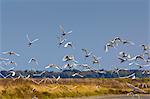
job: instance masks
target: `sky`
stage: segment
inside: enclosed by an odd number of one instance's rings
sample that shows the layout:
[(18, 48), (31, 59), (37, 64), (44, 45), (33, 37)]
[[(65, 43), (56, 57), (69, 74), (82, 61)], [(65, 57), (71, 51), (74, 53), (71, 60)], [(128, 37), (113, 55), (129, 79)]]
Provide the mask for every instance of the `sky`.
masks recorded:
[[(66, 63), (61, 61), (64, 55), (74, 55), (76, 59), (79, 63), (87, 63), (95, 68), (112, 69), (115, 67), (125, 68), (132, 69), (137, 67), (132, 66), (128, 66), (128, 63), (124, 63), (120, 64), (119, 59), (118, 61), (117, 56), (120, 51), (124, 51), (132, 54), (133, 56), (141, 53), (142, 49), (138, 46), (141, 44), (148, 44), (150, 40), (149, 17), (149, 0), (0, 0), (0, 23), (0, 52), (10, 51), (14, 51), (20, 54), (20, 57), (13, 56), (1, 55), (1, 57), (10, 58), (10, 60), (16, 61), (19, 65), (14, 67), (16, 70), (33, 69), (43, 70), (46, 65), (51, 63), (56, 64), (62, 66)], [(135, 44), (135, 46), (124, 46), (120, 45), (115, 49), (110, 49), (108, 53), (105, 53), (104, 49), (104, 45), (110, 40), (117, 36), (124, 39), (133, 41)], [(68, 41), (72, 41), (76, 49), (68, 48), (58, 47), (58, 41), (57, 37), (61, 34), (59, 27), (59, 25), (63, 25), (66, 31), (73, 30), (72, 34), (71, 34), (66, 37)], [(95, 54), (100, 57), (102, 57), (100, 66), (92, 65), (91, 58), (84, 60), (83, 52), (80, 50), (83, 48), (87, 48)], [(31, 39), (39, 38), (39, 41), (35, 42), (31, 48), (27, 47), (28, 42), (26, 37), (27, 33)], [(28, 64), (29, 58), (35, 57), (39, 62), (39, 67), (32, 63)], [(9, 68), (13, 66), (8, 66), (5, 68)]]

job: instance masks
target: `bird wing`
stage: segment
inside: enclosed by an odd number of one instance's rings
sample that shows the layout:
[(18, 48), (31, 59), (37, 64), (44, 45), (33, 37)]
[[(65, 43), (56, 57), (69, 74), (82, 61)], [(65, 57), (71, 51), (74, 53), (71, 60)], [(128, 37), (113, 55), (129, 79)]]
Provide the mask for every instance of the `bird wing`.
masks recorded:
[(128, 41), (129, 44), (134, 45), (135, 45), (135, 43), (131, 41)]
[(105, 45), (105, 52), (108, 52), (108, 45)]
[(61, 31), (64, 33), (65, 32), (63, 26), (61, 25), (59, 26)]
[(10, 52), (2, 52), (2, 54), (8, 54)]
[(28, 33), (26, 36), (28, 41), (31, 42), (31, 40), (29, 38)]
[(16, 56), (20, 56), (20, 54), (15, 53)]
[(39, 40), (40, 39), (36, 39), (31, 42), (33, 43)]
[(9, 71), (13, 74), (10, 75), (15, 76), (16, 72), (15, 74), (15, 71)]
[(31, 63), (33, 58), (32, 58), (27, 62), (30, 63)]
[(50, 65), (47, 65), (45, 68), (48, 69), (46, 68), (50, 68)]
[(59, 75), (56, 80), (57, 82), (60, 78), (60, 77)]
[(73, 33), (72, 32), (72, 31), (68, 31), (67, 34)]
[(66, 49), (68, 46), (69, 42), (67, 42), (64, 46)]

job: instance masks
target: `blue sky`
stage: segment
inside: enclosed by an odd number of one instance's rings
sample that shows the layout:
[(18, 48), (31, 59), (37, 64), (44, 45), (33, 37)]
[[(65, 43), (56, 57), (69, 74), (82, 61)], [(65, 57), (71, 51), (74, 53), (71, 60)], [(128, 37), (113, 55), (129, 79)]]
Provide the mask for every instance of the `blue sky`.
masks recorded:
[[(98, 56), (102, 57), (101, 68), (108, 69), (113, 69), (112, 65), (130, 69), (131, 67), (126, 65), (127, 63), (120, 64), (116, 56), (118, 55), (119, 51), (127, 51), (133, 55), (140, 54), (142, 51), (138, 45), (141, 44), (149, 44), (149, 7), (148, 0), (60, 0), (0, 0), (1, 6), (1, 24), (0, 28), (1, 36), (0, 40), (1, 48), (0, 47), (1, 52), (10, 50), (18, 52), (22, 56), (18, 57), (9, 57), (11, 59), (17, 62), (19, 66), (16, 66), (16, 69), (32, 69), (30, 68), (43, 69), (48, 63), (54, 63), (62, 66), (66, 63), (62, 62), (62, 57), (66, 54), (73, 54), (80, 63), (86, 63), (91, 64), (90, 59), (86, 61), (84, 60), (82, 51), (81, 50), (82, 48), (86, 48), (94, 52)], [(59, 27), (59, 25), (63, 25), (66, 30), (73, 30), (72, 34), (67, 37), (69, 41), (71, 41), (74, 43), (75, 49), (58, 48), (57, 43), (57, 38), (55, 38), (61, 34)], [(107, 53), (104, 52), (104, 46), (108, 41), (112, 39), (117, 36), (135, 42), (136, 46), (120, 46), (116, 49), (112, 49)], [(41, 39), (38, 41), (30, 48), (27, 47), (27, 43), (26, 34), (30, 34), (29, 35), (31, 39), (38, 38)], [(40, 66), (34, 66), (34, 64), (28, 64), (28, 60), (32, 57), (38, 58)], [(5, 56), (1, 55), (4, 57), (8, 57), (9, 56)]]

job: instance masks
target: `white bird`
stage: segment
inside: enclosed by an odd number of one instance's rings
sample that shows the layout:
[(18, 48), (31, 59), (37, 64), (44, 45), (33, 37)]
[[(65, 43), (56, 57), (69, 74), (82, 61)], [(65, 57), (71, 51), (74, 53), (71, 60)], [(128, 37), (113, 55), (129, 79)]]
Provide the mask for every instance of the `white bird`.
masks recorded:
[(97, 57), (96, 55), (93, 55), (93, 64), (100, 64), (100, 61), (101, 57)]
[(141, 55), (137, 55), (129, 60), (133, 61), (131, 60), (136, 61), (139, 59), (144, 61), (145, 62), (147, 61), (144, 59), (144, 55), (142, 53)]
[(107, 72), (106, 71), (102, 69), (103, 70), (90, 70), (93, 72), (102, 74), (106, 74)]
[(57, 83), (59, 79), (60, 80), (61, 77), (59, 76), (56, 78), (55, 76), (51, 76), (56, 80)]
[(29, 38), (28, 33), (26, 36), (29, 43), (28, 42), (28, 47), (32, 47), (30, 46), (35, 42), (39, 40), (40, 39), (35, 39), (31, 41)]
[(150, 62), (150, 52), (145, 52), (144, 55), (147, 55), (147, 59), (146, 62)]
[(71, 69), (72, 68), (75, 66), (77, 66), (77, 64), (73, 63), (69, 63), (64, 65), (64, 69), (67, 68)]
[(19, 75), (21, 78), (28, 79), (32, 76), (30, 75), (23, 76), (20, 72)]
[(45, 72), (45, 71), (40, 72), (42, 73), (37, 73), (32, 75), (37, 77), (38, 75), (38, 77), (42, 76)]
[(137, 62), (133, 62), (129, 63), (129, 66), (133, 65), (133, 64), (139, 67), (139, 69), (146, 67), (150, 67), (150, 64), (144, 64), (144, 65), (136, 63)]
[(6, 61), (0, 61), (0, 65), (8, 66), (6, 65), (8, 65)]
[(150, 50), (150, 46), (149, 45), (141, 44), (143, 45), (138, 45), (144, 48), (142, 49), (145, 51)]
[(121, 78), (128, 78), (135, 79), (135, 73), (133, 73), (129, 75), (124, 77), (118, 77)]
[(119, 71), (122, 70), (120, 68), (116, 67), (115, 68), (111, 73), (111, 74), (115, 73), (119, 76), (117, 77), (120, 77)]
[(10, 71), (14, 70), (15, 67), (10, 67), (12, 68), (7, 69), (1, 66), (0, 67), (1, 69), (6, 71)]
[(10, 61), (6, 64), (9, 65), (13, 65), (17, 66), (17, 63), (14, 61)]
[(105, 46), (105, 52), (108, 52), (109, 48), (115, 48), (116, 43), (114, 42), (116, 41), (109, 41)]
[(57, 37), (59, 40), (59, 46), (60, 46), (66, 41), (68, 40), (66, 39), (61, 38), (63, 37)]
[(66, 32), (61, 24), (60, 26), (59, 26), (62, 33), (61, 36), (63, 37), (67, 35), (72, 33), (72, 31), (70, 31)]
[(54, 64), (49, 64), (44, 68), (48, 69), (46, 68), (55, 68), (59, 70), (62, 70), (58, 65)]
[(78, 73), (76, 73), (72, 74), (73, 77), (77, 76), (81, 77), (85, 77), (84, 76)]
[(0, 57), (0, 61), (6, 61), (10, 59)]
[(128, 61), (128, 59), (120, 57), (119, 55), (118, 58), (120, 61), (120, 63), (122, 63), (126, 61)]
[(127, 83), (126, 83), (128, 87), (129, 87), (134, 90), (133, 91), (133, 92), (138, 93), (145, 93), (147, 92), (139, 88), (134, 86), (134, 85)]
[(11, 76), (15, 76), (16, 74), (16, 72), (15, 71), (10, 71), (11, 75)]
[(84, 57), (85, 55), (85, 59), (91, 56), (92, 54), (92, 52), (87, 50), (87, 49), (86, 50), (85, 48), (81, 50), (85, 53)]
[(119, 56), (123, 58), (131, 59), (131, 55), (126, 53), (127, 52), (122, 51), (120, 53), (119, 51)]
[(132, 41), (124, 40), (122, 40), (122, 44), (127, 45), (125, 44), (131, 45), (135, 45)]
[(2, 54), (14, 55), (19, 56), (21, 56), (17, 53), (12, 51), (8, 51), (6, 52), (2, 52)]
[(9, 74), (5, 76), (1, 73), (0, 72), (0, 76), (5, 79), (6, 78), (10, 76), (12, 75), (10, 74)]
[(73, 44), (71, 43), (73, 42), (68, 42), (64, 45), (64, 49), (65, 48), (71, 47), (74, 48)]
[(37, 66), (38, 64), (38, 63), (37, 59), (33, 58), (31, 58), (28, 63), (34, 62)]
[(80, 64), (77, 66), (80, 66), (86, 69), (91, 70), (93, 68), (87, 64)]
[(79, 63), (74, 59), (76, 58), (72, 55), (65, 55), (62, 60), (65, 62), (72, 61), (76, 63)]
[(119, 37), (116, 37), (112, 40), (115, 41), (117, 43), (122, 41), (123, 40)]
[(41, 81), (34, 80), (36, 79), (31, 79), (31, 81), (38, 85), (42, 83), (44, 80), (44, 79), (39, 80)]

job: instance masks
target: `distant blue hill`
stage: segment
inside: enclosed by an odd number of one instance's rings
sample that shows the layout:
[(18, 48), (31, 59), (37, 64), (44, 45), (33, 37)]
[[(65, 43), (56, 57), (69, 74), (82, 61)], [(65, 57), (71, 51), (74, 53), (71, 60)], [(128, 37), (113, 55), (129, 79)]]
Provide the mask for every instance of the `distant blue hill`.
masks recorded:
[[(24, 76), (28, 76), (29, 74), (31, 78), (51, 78), (60, 76), (62, 78), (80, 78), (82, 77), (78, 76), (79, 75), (73, 76), (71, 76), (75, 73), (78, 73), (83, 76), (82, 78), (110, 78), (114, 78), (123, 77), (121, 78), (127, 77), (131, 75), (132, 78), (134, 76), (140, 78), (145, 78), (150, 77), (150, 75), (149, 71), (139, 70), (121, 70), (119, 71), (119, 75), (116, 73), (110, 70), (108, 71), (101, 70), (97, 71), (91, 70), (93, 71), (82, 71), (75, 69), (71, 70), (63, 70), (62, 72), (46, 71), (45, 72), (41, 71), (26, 70), (24, 71), (14, 71), (16, 72), (15, 76), (12, 77), (17, 77), (21, 75)], [(2, 78), (6, 77), (10, 78), (11, 76), (11, 71), (0, 71), (1, 75), (0, 76)]]

